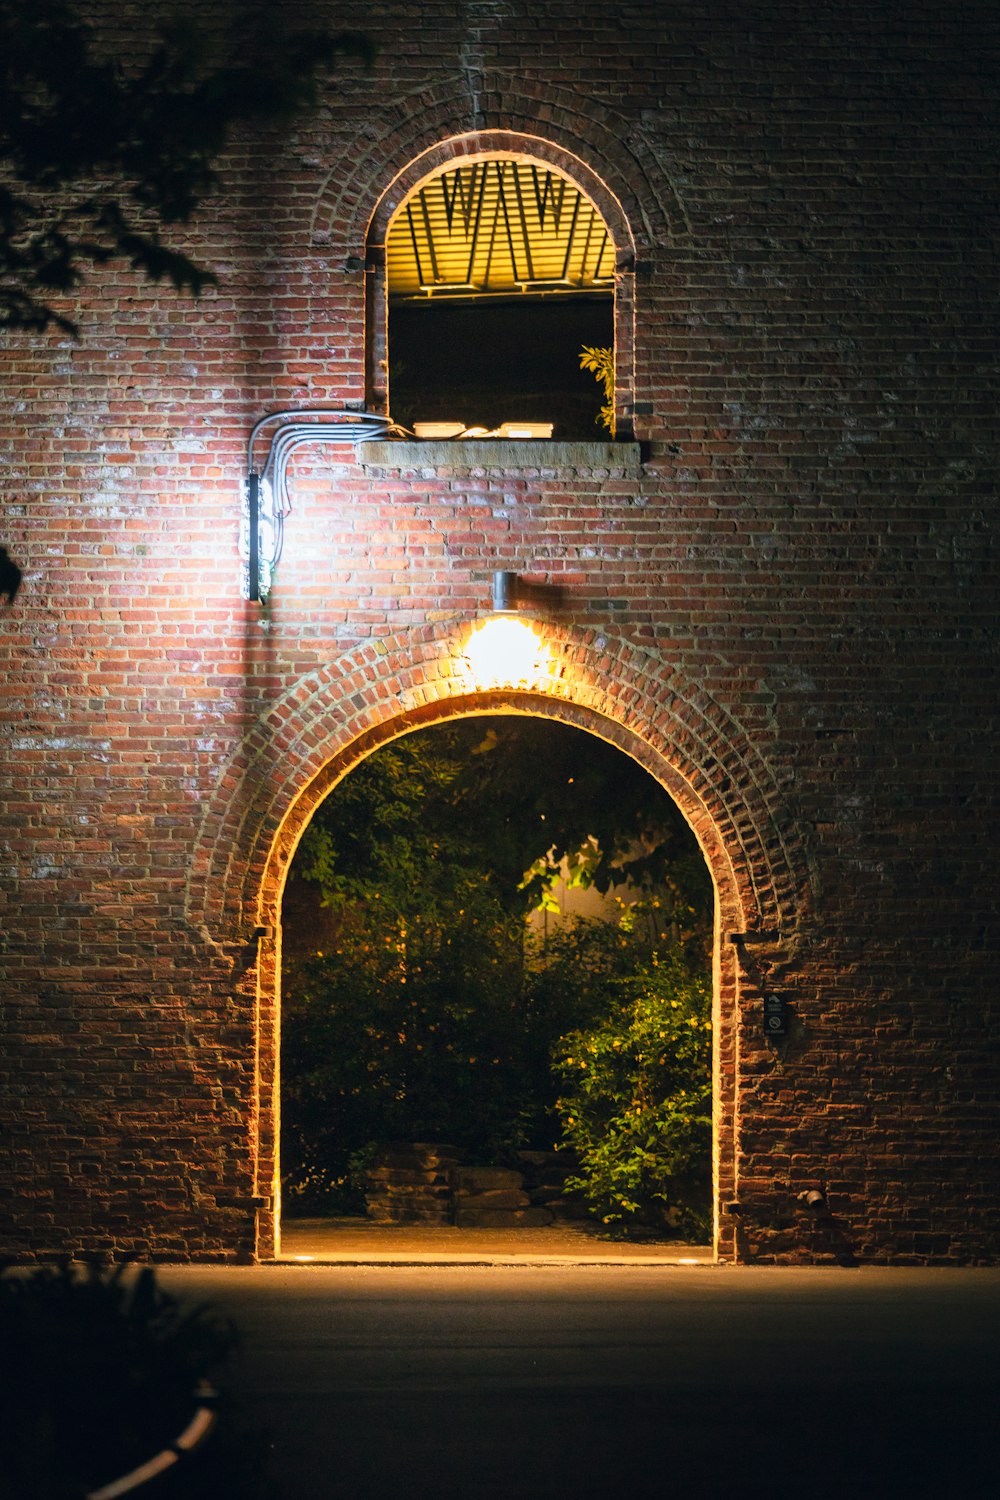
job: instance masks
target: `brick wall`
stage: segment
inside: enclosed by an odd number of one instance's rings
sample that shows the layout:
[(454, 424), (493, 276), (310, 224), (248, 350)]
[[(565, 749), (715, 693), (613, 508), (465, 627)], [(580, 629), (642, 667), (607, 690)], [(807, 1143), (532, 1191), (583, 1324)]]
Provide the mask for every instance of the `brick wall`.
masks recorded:
[[(332, 16), (378, 30), (375, 68), (343, 63), (315, 115), (286, 138), (234, 145), (218, 193), (188, 232), (191, 250), (221, 276), (196, 306), (114, 268), (89, 284), (76, 307), (82, 338), (9, 336), (2, 349), (2, 540), (26, 570), (21, 594), (0, 616), (4, 661), (2, 1243), (20, 1256), (99, 1247), (169, 1257), (248, 1258), (272, 1245), (279, 893), (292, 848), (318, 798), (375, 742), (441, 715), (510, 709), (545, 713), (602, 733), (657, 773), (696, 827), (720, 890), (718, 1158), (721, 1253), (750, 1259), (993, 1260), (998, 1248), (995, 842), (996, 577), (990, 548), (996, 476), (996, 9), (983, 4), (704, 6), (479, 3), (409, 7), (388, 3)], [(267, 609), (240, 599), (237, 536), (244, 444), (256, 417), (283, 406), (375, 403), (378, 371), (364, 345), (378, 311), (377, 243), (395, 182), (413, 182), (457, 140), (465, 152), (516, 138), (592, 187), (620, 235), (619, 392), (642, 462), (492, 465), (360, 462), (348, 447), (297, 456), (285, 556)], [(559, 590), (538, 614), (556, 667), (525, 689), (483, 689), (463, 675), (460, 645), (500, 565)], [(760, 985), (787, 996), (792, 1032), (780, 1050), (760, 1035)], [(139, 13), (94, 4), (110, 35), (127, 36)], [(809, 1217), (797, 1194), (823, 1188), (832, 1214)], [(775, 932), (737, 955), (729, 933)]]

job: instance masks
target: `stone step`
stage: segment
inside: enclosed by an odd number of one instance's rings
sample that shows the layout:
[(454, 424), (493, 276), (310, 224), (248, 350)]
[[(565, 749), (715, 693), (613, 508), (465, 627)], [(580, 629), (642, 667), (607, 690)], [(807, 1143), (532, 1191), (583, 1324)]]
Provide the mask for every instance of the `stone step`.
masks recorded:
[(436, 1155), (428, 1153), (407, 1153), (395, 1151), (379, 1151), (372, 1160), (372, 1168), (385, 1168), (393, 1170), (418, 1171), (434, 1170), (439, 1171), (450, 1171), (458, 1165), (458, 1158), (447, 1155)]
[(536, 1207), (529, 1207), (510, 1209), (463, 1209), (460, 1205), (455, 1212), (455, 1223), (457, 1227), (464, 1228), (517, 1229), (544, 1227), (552, 1222), (552, 1217), (547, 1209)]
[(531, 1201), (527, 1193), (518, 1190), (498, 1188), (479, 1192), (455, 1192), (455, 1212), (479, 1209), (499, 1208), (506, 1209), (525, 1208), (531, 1206)]
[(367, 1178), (375, 1183), (388, 1182), (403, 1185), (411, 1184), (416, 1186), (426, 1184), (450, 1186), (451, 1174), (447, 1169), (427, 1169), (415, 1168), (405, 1169), (381, 1165), (377, 1165), (367, 1169)]
[(404, 1192), (394, 1193), (370, 1193), (366, 1195), (366, 1201), (370, 1204), (402, 1205), (411, 1204), (421, 1207), (429, 1208), (442, 1205), (450, 1205), (452, 1201), (450, 1194), (446, 1192), (432, 1193), (424, 1193)]
[(452, 1181), (456, 1192), (478, 1192), (490, 1190), (520, 1190), (523, 1185), (523, 1174), (512, 1169), (496, 1167), (459, 1167), (453, 1172)]
[(393, 1212), (368, 1212), (367, 1222), (378, 1225), (414, 1225), (423, 1224), (437, 1226), (451, 1226), (453, 1221), (450, 1213), (439, 1213), (424, 1212), (406, 1207)]

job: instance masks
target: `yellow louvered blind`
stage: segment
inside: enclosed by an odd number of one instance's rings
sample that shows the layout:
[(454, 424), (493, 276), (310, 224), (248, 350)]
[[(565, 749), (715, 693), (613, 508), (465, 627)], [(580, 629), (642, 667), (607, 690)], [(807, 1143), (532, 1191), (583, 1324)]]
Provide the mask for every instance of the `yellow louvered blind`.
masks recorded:
[(613, 288), (614, 248), (603, 220), (592, 202), (571, 181), (537, 162), (493, 159), (458, 166), (418, 187), (394, 215), (387, 239), (388, 290), (393, 298), (418, 298), (436, 295), (475, 295), (609, 292)]

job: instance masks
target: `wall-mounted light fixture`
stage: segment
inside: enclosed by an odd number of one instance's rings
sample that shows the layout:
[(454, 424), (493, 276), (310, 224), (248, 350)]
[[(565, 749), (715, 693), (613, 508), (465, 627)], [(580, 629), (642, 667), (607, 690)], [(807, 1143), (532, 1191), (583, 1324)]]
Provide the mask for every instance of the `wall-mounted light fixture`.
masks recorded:
[(494, 613), (515, 613), (518, 607), (517, 592), (518, 575), (512, 571), (496, 570), (492, 576), (492, 606)]
[(532, 623), (511, 613), (497, 613), (480, 622), (474, 627), (465, 647), (464, 656), (475, 689), (484, 690), (502, 687), (527, 687), (551, 675), (551, 653)]
[(479, 690), (501, 687), (527, 687), (551, 675), (551, 653), (534, 622), (518, 614), (522, 601), (518, 574), (507, 570), (497, 570), (492, 575), (492, 613), (473, 627), (463, 654), (474, 685)]
[(242, 594), (245, 599), (260, 602), (267, 599), (271, 586), (273, 571), (280, 557), (283, 538), (284, 513), (275, 507), (273, 491), (270, 481), (252, 470), (244, 483), (242, 502), (239, 543), (242, 563)]
[[(287, 485), (287, 467), (293, 451), (306, 444), (350, 444), (355, 447), (364, 441), (385, 436), (394, 428), (389, 417), (347, 410), (327, 409), (290, 409), (269, 413), (255, 422), (247, 444), (247, 476), (243, 486), (240, 534), (243, 597), (252, 601), (266, 601), (282, 550), (285, 520), (292, 508)], [(255, 447), (267, 426), (280, 424), (271, 435), (266, 455), (260, 468), (255, 467)]]

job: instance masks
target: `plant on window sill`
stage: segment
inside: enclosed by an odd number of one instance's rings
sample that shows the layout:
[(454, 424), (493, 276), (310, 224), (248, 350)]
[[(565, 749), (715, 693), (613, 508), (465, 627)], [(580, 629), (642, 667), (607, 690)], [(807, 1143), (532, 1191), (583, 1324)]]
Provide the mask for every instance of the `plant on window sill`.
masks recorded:
[(605, 402), (595, 419), (596, 423), (606, 428), (614, 439), (616, 429), (614, 403), (614, 348), (605, 346), (583, 346), (579, 356), (581, 368), (591, 371), (604, 390)]

